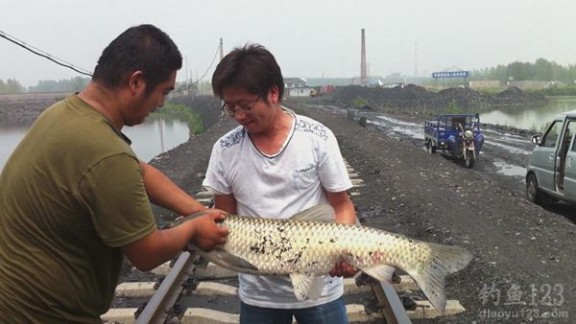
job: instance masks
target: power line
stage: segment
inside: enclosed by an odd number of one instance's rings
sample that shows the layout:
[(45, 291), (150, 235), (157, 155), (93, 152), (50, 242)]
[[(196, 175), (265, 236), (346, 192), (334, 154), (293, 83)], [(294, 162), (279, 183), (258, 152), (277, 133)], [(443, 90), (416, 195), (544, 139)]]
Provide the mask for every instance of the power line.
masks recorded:
[[(1, 37), (29, 51), (34, 54), (49, 60), (59, 65), (70, 69), (78, 73), (91, 77), (93, 74), (84, 69), (76, 66), (52, 55), (10, 35), (0, 30), (0, 37)], [(196, 80), (196, 84), (202, 81), (212, 67), (220, 50), (220, 46), (218, 46), (215, 53), (211, 63), (204, 73), (200, 78)]]
[(220, 51), (220, 45), (218, 46), (212, 61), (209, 66), (204, 73), (195, 83), (198, 84), (200, 80), (202, 80), (207, 74), (212, 67), (214, 63), (216, 58), (218, 55)]
[(46, 52), (32, 46), (0, 30), (0, 37), (1, 37), (29, 51), (36, 55), (40, 56), (49, 60), (61, 66), (71, 69), (76, 72), (85, 75), (92, 77), (92, 74), (86, 70), (76, 66), (63, 60), (56, 57)]

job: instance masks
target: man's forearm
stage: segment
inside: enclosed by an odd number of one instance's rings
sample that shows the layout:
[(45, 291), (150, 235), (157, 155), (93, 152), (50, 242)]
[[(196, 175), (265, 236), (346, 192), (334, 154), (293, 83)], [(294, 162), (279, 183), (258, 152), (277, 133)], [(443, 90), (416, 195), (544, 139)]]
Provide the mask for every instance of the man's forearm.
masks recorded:
[(207, 208), (179, 187), (170, 179), (164, 174), (154, 167), (146, 163), (141, 162), (143, 173), (144, 184), (146, 189), (146, 192), (151, 202), (155, 204), (173, 211), (181, 215), (187, 215)]

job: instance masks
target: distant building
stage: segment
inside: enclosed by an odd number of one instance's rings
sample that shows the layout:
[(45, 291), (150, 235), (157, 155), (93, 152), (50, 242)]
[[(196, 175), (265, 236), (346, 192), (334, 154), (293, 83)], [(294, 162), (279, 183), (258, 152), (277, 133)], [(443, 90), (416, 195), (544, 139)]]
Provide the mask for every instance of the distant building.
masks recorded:
[(310, 96), (315, 91), (313, 87), (304, 87), (300, 88), (293, 88), (285, 89), (285, 95), (293, 97)]
[(524, 81), (510, 81), (506, 82), (506, 87), (515, 86), (523, 90), (538, 90), (553, 87), (564, 86), (565, 84), (561, 82), (555, 81), (534, 81), (526, 80)]
[(352, 85), (363, 85), (370, 87), (382, 87), (384, 83), (382, 78), (381, 76), (377, 76), (371, 75), (373, 76), (366, 76), (366, 80), (364, 84), (363, 84), (362, 77), (355, 77), (351, 79), (352, 83)]
[(285, 87), (286, 89), (299, 88), (307, 87), (307, 80), (304, 78), (284, 78)]
[(488, 89), (497, 89), (501, 87), (502, 86), (500, 81), (496, 80), (473, 80), (469, 81), (469, 88), (477, 90)]
[(562, 82), (554, 81), (532, 81), (528, 80), (522, 81), (513, 81), (513, 80), (504, 82), (497, 80), (474, 80), (469, 82), (469, 87), (476, 90), (489, 89), (505, 89), (514, 86), (519, 88), (523, 90), (539, 90), (552, 87), (561, 87), (566, 85)]
[(313, 87), (309, 87), (305, 78), (284, 78), (285, 88), (285, 96), (291, 96), (295, 97), (300, 96), (309, 96), (312, 91), (313, 91)]

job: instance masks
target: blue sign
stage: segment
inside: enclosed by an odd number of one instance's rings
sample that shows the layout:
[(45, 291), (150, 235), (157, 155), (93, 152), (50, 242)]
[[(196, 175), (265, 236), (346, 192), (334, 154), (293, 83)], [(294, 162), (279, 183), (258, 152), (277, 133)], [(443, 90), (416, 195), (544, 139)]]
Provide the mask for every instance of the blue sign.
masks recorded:
[(469, 77), (470, 74), (469, 71), (456, 71), (452, 72), (436, 72), (432, 73), (432, 77), (435, 79), (440, 78), (451, 78), (460, 77), (465, 78)]

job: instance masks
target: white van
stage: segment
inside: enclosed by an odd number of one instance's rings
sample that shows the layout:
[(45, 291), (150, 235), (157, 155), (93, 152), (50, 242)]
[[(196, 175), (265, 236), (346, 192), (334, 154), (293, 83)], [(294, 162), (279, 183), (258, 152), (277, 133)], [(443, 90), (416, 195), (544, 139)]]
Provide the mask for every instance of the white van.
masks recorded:
[(527, 168), (526, 179), (526, 196), (528, 200), (540, 205), (544, 205), (559, 200), (565, 201), (576, 205), (576, 145), (575, 141), (576, 129), (576, 110), (568, 112), (562, 113), (554, 118), (544, 134), (537, 134), (532, 136), (532, 142), (536, 145), (531, 154)]

